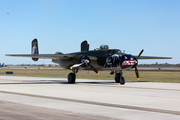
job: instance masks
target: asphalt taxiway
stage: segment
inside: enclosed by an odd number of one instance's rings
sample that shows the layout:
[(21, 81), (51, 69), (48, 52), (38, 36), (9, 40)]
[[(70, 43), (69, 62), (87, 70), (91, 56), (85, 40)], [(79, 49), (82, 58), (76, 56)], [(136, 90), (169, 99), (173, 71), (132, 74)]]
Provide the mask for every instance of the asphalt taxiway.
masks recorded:
[(157, 119), (170, 120), (168, 119), (179, 120), (180, 118), (180, 83), (162, 83), (140, 82), (128, 82), (123, 86), (118, 84), (113, 81), (101, 80), (91, 80), (77, 79), (76, 84), (68, 84), (66, 78), (51, 78), (29, 77), (0, 76), (0, 119), (12, 117), (19, 119), (23, 118), (36, 119), (100, 119), (109, 119), (132, 120), (148, 120)]

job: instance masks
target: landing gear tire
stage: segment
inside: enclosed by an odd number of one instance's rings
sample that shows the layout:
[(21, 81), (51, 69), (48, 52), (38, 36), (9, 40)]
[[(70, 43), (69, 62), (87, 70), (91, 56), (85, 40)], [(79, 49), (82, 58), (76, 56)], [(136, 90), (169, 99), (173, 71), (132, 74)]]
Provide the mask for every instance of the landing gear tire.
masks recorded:
[(69, 73), (68, 78), (68, 83), (73, 84), (74, 84), (76, 79), (76, 75), (73, 73)]
[(116, 73), (115, 77), (115, 81), (116, 83), (120, 83), (120, 73)]
[(120, 77), (120, 84), (123, 85), (125, 84), (125, 80), (124, 77)]

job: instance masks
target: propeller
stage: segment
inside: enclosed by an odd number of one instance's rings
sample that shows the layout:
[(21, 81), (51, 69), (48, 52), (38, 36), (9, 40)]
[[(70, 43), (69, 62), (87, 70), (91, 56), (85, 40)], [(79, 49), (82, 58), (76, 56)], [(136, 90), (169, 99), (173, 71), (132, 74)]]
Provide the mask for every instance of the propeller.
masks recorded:
[(79, 67), (84, 64), (88, 64), (89, 62), (89, 60), (84, 60), (82, 63), (78, 64), (76, 64), (70, 67), (70, 69), (73, 69)]
[(70, 69), (74, 69), (84, 65), (90, 66), (93, 71), (97, 74), (99, 74), (98, 70), (90, 64), (90, 60), (89, 62), (90, 58), (89, 59), (88, 61), (87, 57), (88, 59), (89, 47), (89, 41), (87, 44), (87, 50), (86, 57), (85, 58), (87, 59), (83, 59), (82, 62), (83, 63), (78, 64), (74, 64), (74, 65), (70, 67)]
[[(138, 81), (139, 79), (139, 75), (137, 67), (137, 64), (133, 66), (135, 69), (135, 73)], [(138, 59), (140, 57), (144, 50), (144, 47), (139, 54), (137, 58)]]
[(93, 71), (97, 74), (99, 74), (98, 70), (90, 64), (89, 65)]
[(138, 81), (139, 79), (139, 75), (137, 67), (135, 65), (135, 72), (137, 79)]
[(144, 47), (139, 54), (137, 58), (138, 59), (140, 57), (144, 50)]

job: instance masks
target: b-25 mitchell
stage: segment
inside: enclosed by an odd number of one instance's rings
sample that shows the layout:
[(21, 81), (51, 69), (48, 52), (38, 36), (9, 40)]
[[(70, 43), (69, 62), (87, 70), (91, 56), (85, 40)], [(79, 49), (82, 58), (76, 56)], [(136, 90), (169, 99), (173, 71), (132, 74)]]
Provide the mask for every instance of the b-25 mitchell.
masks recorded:
[(103, 70), (107, 70), (110, 71), (110, 74), (115, 74), (115, 82), (120, 84), (123, 85), (125, 84), (125, 79), (124, 79), (122, 70), (134, 68), (137, 79), (139, 79), (139, 75), (137, 67), (138, 63), (138, 59), (171, 59), (171, 57), (161, 57), (145, 56), (141, 56), (142, 52), (143, 54), (144, 49), (142, 49), (138, 56), (134, 55), (122, 53), (121, 50), (117, 49), (109, 49), (108, 45), (101, 45), (99, 49), (89, 50), (89, 44), (86, 40), (81, 43), (81, 51), (72, 53), (64, 54), (60, 52), (56, 52), (55, 54), (39, 54), (38, 44), (38, 40), (34, 39), (32, 42), (31, 49), (32, 54), (6, 54), (6, 56), (23, 57), (31, 57), (33, 61), (38, 61), (39, 58), (48, 59), (52, 59), (52, 62), (58, 64), (63, 68), (72, 70), (72, 72), (68, 74), (68, 82), (72, 84), (75, 83), (76, 79), (76, 75), (80, 69), (87, 70), (92, 70), (99, 75), (99, 71)]

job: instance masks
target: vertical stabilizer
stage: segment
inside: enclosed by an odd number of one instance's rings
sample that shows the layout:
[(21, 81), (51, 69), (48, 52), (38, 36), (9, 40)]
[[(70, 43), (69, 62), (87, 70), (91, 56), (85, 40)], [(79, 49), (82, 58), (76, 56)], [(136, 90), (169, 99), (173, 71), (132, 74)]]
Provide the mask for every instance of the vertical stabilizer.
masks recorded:
[[(31, 50), (31, 54), (39, 54), (38, 44), (38, 40), (35, 38), (32, 42)], [(38, 61), (39, 58), (33, 58), (32, 57), (33, 61)]]
[(89, 51), (89, 43), (87, 41), (83, 41), (81, 44), (81, 52), (88, 51)]

